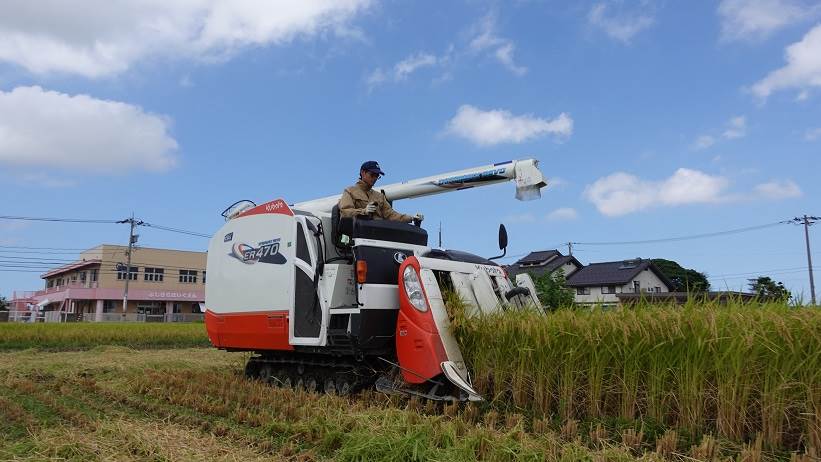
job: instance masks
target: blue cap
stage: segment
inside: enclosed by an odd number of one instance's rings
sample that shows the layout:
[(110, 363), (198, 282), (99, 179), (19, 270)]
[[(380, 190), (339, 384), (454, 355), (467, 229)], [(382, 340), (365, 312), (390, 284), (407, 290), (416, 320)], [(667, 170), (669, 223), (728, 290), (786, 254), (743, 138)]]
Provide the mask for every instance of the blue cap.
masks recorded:
[(377, 161), (367, 161), (362, 164), (360, 169), (381, 175), (385, 175), (385, 172), (382, 171)]

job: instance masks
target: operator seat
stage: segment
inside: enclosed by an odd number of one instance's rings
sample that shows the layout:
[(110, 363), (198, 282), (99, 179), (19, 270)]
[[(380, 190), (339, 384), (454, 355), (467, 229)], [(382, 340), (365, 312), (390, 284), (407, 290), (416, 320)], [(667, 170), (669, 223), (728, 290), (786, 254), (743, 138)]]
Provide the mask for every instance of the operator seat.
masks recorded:
[(333, 242), (336, 247), (342, 249), (350, 247), (350, 243), (346, 245), (341, 242), (341, 238), (343, 234), (352, 237), (353, 233), (353, 218), (348, 217), (348, 218), (341, 216), (338, 205), (334, 205), (331, 212), (331, 224), (332, 222), (331, 237)]

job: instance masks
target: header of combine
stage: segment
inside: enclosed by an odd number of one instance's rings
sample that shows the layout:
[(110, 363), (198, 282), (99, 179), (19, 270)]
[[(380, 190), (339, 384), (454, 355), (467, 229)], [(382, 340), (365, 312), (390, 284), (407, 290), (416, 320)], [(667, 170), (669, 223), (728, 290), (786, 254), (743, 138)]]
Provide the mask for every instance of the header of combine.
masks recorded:
[[(548, 184), (538, 168), (538, 161), (534, 159), (524, 159), (504, 162), (461, 170), (377, 187), (377, 189), (383, 192), (389, 201), (419, 197), (489, 185), (514, 180), (516, 184), (516, 198), (520, 200), (529, 200), (541, 197), (540, 189)], [(293, 206), (297, 209), (318, 212), (330, 212), (334, 205), (338, 203), (340, 195), (336, 195), (298, 203)]]

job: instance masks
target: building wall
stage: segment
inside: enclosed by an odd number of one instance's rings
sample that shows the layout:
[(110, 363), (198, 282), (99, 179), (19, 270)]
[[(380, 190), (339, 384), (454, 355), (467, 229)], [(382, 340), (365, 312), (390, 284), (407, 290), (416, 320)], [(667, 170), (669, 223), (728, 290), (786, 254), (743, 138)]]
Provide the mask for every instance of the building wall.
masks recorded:
[(561, 268), (564, 272), (564, 274), (566, 278), (568, 277), (579, 269), (577, 266), (572, 263), (565, 263)]
[(589, 294), (579, 294), (576, 290), (575, 299), (576, 303), (584, 304), (603, 303), (618, 303), (617, 293), (634, 293), (634, 282), (638, 281), (640, 285), (640, 290), (651, 291), (655, 293), (655, 288), (658, 287), (660, 292), (669, 292), (669, 289), (653, 271), (645, 269), (625, 285), (615, 286), (615, 293), (603, 293), (603, 286), (590, 286), (585, 288), (589, 290)]
[[(205, 287), (203, 274), (205, 270), (207, 257), (205, 252), (197, 252), (161, 249), (139, 248), (133, 251), (131, 266), (138, 268), (137, 279), (129, 281), (129, 288), (141, 289), (175, 291), (201, 290)], [(103, 245), (102, 250), (102, 261), (99, 287), (106, 288), (124, 288), (125, 280), (117, 280), (117, 263), (125, 265), (127, 261), (127, 247), (119, 246)], [(163, 268), (163, 282), (145, 281), (145, 267), (156, 268)], [(180, 270), (193, 270), (197, 272), (196, 282), (180, 282)]]
[[(139, 248), (133, 251), (131, 267), (137, 267), (137, 278), (129, 282), (129, 288), (169, 291), (204, 290), (204, 276), (207, 256), (206, 252), (195, 252), (163, 249)], [(125, 265), (127, 261), (126, 246), (101, 245), (80, 254), (80, 260), (101, 260), (102, 263), (80, 268), (46, 278), (43, 287), (48, 288), (50, 282), (53, 286), (80, 285), (84, 287), (115, 288), (124, 289), (125, 279), (118, 279), (117, 268), (118, 264)], [(163, 281), (146, 281), (145, 267), (164, 269)], [(196, 270), (196, 282), (180, 282), (180, 270)], [(93, 270), (97, 270), (97, 282), (95, 286), (92, 275)], [(83, 282), (83, 273), (85, 273), (85, 282)]]
[[(653, 271), (646, 269), (639, 274), (634, 280), (640, 281), (640, 288), (648, 292), (656, 292), (655, 288), (659, 288), (659, 292), (669, 292), (670, 288), (665, 285), (661, 280)], [(632, 293), (632, 284), (629, 289)]]

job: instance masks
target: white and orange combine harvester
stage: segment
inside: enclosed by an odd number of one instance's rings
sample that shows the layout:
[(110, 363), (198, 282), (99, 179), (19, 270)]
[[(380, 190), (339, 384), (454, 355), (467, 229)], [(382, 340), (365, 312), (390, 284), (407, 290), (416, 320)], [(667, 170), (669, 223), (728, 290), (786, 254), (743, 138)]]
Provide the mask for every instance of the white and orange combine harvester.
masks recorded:
[[(464, 252), (430, 248), (426, 231), (419, 226), (382, 220), (340, 218), (336, 205), (339, 195), (291, 205), (280, 199), (258, 205), (242, 200), (223, 212), (227, 222), (210, 241), (207, 260), (206, 327), (213, 346), (230, 351), (254, 351), (246, 367), (246, 375), (277, 384), (343, 394), (368, 386), (387, 392), (412, 394), (440, 400), (479, 400), (458, 345), (449, 328), (450, 323), (443, 299), (442, 291), (453, 290), (467, 303), (468, 315), (538, 303), (532, 283), (527, 275), (512, 283), (501, 267), (489, 259)], [(499, 163), (380, 187), (389, 202), (515, 180), (517, 199), (537, 199), (546, 183), (535, 159)], [(508, 245), (504, 226), (499, 226), (500, 249)]]

